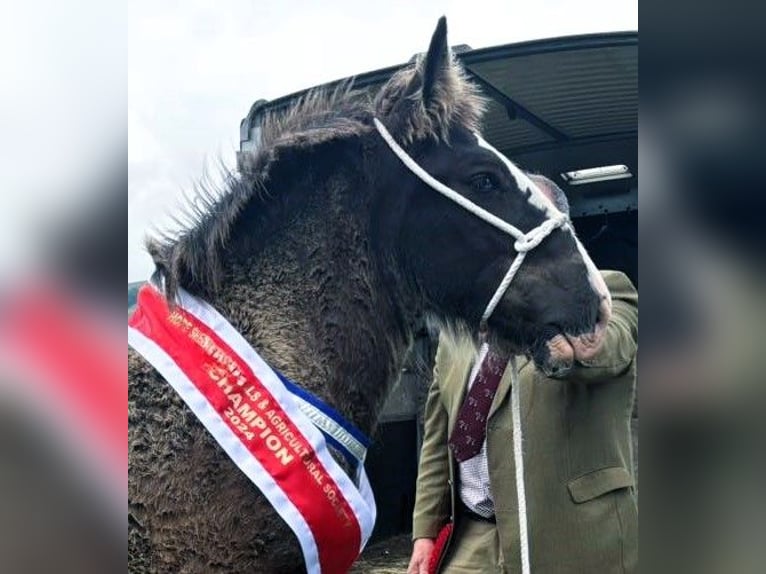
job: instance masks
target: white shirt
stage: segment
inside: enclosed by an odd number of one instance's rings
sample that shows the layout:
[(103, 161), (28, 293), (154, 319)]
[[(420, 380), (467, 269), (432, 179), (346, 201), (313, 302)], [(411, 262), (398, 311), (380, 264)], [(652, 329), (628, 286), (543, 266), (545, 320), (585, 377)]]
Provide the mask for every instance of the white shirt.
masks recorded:
[(477, 514), (486, 518), (494, 517), (494, 499), (491, 491), (486, 451), (486, 438), (480, 452), (474, 457), (459, 464), (459, 473), (460, 479), (459, 494), (462, 501), (468, 509)]

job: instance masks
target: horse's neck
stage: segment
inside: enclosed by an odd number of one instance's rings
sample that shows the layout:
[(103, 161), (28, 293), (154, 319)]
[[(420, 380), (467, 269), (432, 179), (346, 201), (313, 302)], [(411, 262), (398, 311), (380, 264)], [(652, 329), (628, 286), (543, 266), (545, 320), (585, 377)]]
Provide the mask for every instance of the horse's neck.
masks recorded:
[(374, 430), (384, 400), (401, 369), (402, 360), (409, 342), (409, 327), (397, 311), (398, 305), (384, 281), (378, 277), (353, 222), (347, 222), (342, 228), (334, 227), (338, 222), (325, 222), (324, 230), (305, 223), (310, 228), (294, 229), (250, 261), (244, 260), (234, 268), (215, 304), (268, 363), (335, 408), (362, 431), (369, 434)]

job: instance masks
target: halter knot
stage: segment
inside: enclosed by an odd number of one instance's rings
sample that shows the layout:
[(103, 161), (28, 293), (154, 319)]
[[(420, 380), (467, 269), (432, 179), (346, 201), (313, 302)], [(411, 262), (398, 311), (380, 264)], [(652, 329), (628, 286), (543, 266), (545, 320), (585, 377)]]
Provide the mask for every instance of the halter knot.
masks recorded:
[(562, 214), (558, 214), (547, 219), (540, 225), (519, 237), (517, 239), (514, 244), (514, 250), (518, 253), (526, 253), (536, 247), (553, 231), (557, 228), (566, 229), (568, 225), (566, 215)]

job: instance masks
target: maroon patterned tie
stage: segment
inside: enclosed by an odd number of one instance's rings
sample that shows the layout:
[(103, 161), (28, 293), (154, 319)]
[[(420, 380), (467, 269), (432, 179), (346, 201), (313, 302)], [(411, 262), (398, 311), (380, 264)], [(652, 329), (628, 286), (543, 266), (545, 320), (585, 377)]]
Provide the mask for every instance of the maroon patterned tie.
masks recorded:
[(485, 439), (487, 418), (490, 407), (507, 364), (507, 360), (489, 350), (486, 355), (479, 369), (475, 379), (458, 413), (457, 419), (449, 440), (449, 444), (457, 461), (462, 462), (469, 459), (478, 454)]

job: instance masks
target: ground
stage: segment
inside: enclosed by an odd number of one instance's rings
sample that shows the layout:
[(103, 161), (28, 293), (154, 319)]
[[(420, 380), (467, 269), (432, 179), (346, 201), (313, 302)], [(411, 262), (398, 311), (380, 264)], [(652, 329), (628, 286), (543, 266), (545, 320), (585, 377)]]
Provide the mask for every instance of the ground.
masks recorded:
[(412, 546), (410, 533), (384, 540), (367, 547), (360, 558), (351, 570), (351, 574), (405, 574), (408, 565)]

